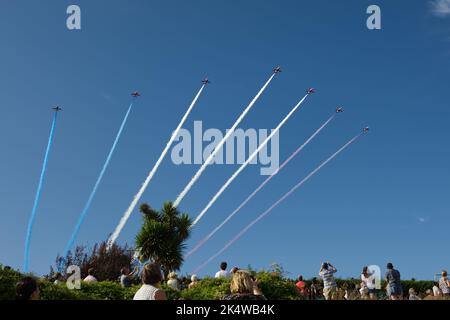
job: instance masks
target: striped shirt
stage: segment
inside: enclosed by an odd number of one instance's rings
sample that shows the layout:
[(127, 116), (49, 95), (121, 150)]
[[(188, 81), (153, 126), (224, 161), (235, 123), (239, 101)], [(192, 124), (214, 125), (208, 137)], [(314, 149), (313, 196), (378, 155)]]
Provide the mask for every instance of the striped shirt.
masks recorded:
[(319, 276), (323, 279), (324, 284), (324, 288), (329, 288), (336, 287), (337, 285), (334, 278), (334, 274), (336, 271), (336, 269), (330, 267), (330, 269), (325, 269), (319, 272)]

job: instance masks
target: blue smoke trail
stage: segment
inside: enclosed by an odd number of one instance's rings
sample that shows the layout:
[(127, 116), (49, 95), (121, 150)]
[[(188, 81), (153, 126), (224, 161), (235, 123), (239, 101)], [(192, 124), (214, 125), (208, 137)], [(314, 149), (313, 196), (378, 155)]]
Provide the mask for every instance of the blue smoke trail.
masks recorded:
[(82, 225), (91, 205), (93, 199), (95, 195), (111, 159), (117, 144), (124, 128), (134, 103), (134, 97), (132, 103), (131, 103), (123, 120), (112, 147), (109, 153), (101, 171), (98, 177), (93, 189), (83, 210), (75, 227), (71, 237), (66, 246), (62, 257), (64, 260), (72, 247), (79, 233), (81, 226)]
[(30, 244), (32, 232), (34, 224), (36, 217), (36, 213), (40, 200), (41, 193), (45, 175), (48, 161), (49, 154), (51, 149), (53, 140), (54, 132), (57, 120), (57, 116), (58, 112), (55, 112), (52, 123), (50, 134), (46, 151), (44, 159), (41, 173), (39, 182), (30, 219), (28, 225), (25, 243), (24, 264), (23, 268), (24, 272), (28, 272), (29, 268), (29, 262)]

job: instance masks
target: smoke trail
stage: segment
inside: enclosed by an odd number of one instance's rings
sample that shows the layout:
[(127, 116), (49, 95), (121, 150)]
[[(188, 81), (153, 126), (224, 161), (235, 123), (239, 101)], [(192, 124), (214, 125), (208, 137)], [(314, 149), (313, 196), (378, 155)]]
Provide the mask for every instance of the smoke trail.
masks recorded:
[(272, 211), (276, 207), (311, 178), (321, 169), (349, 146), (360, 137), (362, 133), (356, 136), (349, 141), (337, 151), (327, 159), (323, 162), (315, 169), (296, 185), (288, 192), (248, 225), (242, 230), (233, 238), (221, 249), (215, 254), (197, 268), (193, 273), (194, 274), (198, 273), (202, 269), (209, 263), (215, 259), (227, 249), (243, 235), (254, 225), (262, 219)]
[(98, 188), (109, 165), (111, 159), (121, 135), (126, 123), (133, 106), (135, 99), (134, 97), (124, 117), (118, 132), (116, 136), (113, 144), (108, 155), (100, 173), (85, 205), (77, 223), (73, 231), (72, 235), (65, 248), (64, 253), (62, 257), (65, 258), (74, 244), (79, 233), (82, 225), (86, 217)]
[(265, 185), (287, 165), (290, 161), (312, 141), (331, 121), (335, 118), (336, 114), (333, 114), (330, 118), (321, 125), (306, 141), (299, 147), (281, 164), (277, 170), (258, 186), (255, 191), (254, 191), (219, 225), (204, 238), (198, 242), (194, 248), (187, 253), (186, 258), (193, 254), (199, 249), (216, 233), (253, 198)]
[(128, 220), (130, 216), (149, 184), (170, 148), (173, 142), (177, 136), (180, 130), (184, 124), (204, 89), (207, 84), (208, 83), (204, 83), (193, 100), (187, 111), (183, 117), (179, 124), (173, 133), (162, 153), (156, 163), (152, 169), (138, 192), (134, 197), (130, 205), (123, 215), (119, 223), (113, 233), (110, 237), (108, 241), (108, 249), (112, 248), (111, 247), (117, 239)]
[(180, 203), (195, 183), (200, 177), (206, 168), (213, 160), (215, 156), (224, 144), (228, 138), (232, 135), (236, 128), (240, 123), (256, 102), (262, 94), (266, 89), (277, 73), (276, 70), (269, 79), (260, 90), (247, 107), (242, 113), (233, 125), (231, 129), (229, 129), (224, 137), (215, 148), (188, 184), (184, 189), (179, 195), (174, 203), (174, 207), (178, 207)]
[(258, 147), (249, 157), (230, 178), (226, 182), (214, 196), (207, 205), (196, 218), (191, 226), (195, 226), (222, 194), (234, 180), (247, 166), (258, 154), (260, 150), (264, 148), (270, 140), (290, 118), (302, 104), (308, 96), (308, 94), (306, 94), (292, 109), (288, 114), (262, 143)]
[(54, 135), (54, 131), (56, 126), (58, 110), (54, 114), (50, 132), (48, 143), (44, 158), (42, 169), (38, 186), (30, 219), (29, 220), (26, 237), (25, 244), (24, 260), (24, 264), (23, 268), (24, 272), (28, 272), (29, 268), (29, 261), (30, 245), (32, 233), (33, 228), (36, 217), (36, 213), (40, 200), (41, 193), (46, 171), (47, 167), (49, 154), (51, 150)]

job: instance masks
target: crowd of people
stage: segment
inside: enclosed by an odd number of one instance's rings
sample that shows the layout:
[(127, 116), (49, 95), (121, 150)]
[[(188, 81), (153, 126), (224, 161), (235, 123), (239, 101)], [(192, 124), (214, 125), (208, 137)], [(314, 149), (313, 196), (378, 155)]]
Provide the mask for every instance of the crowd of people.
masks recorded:
[[(369, 300), (377, 300), (379, 295), (382, 291), (380, 278), (377, 284), (376, 272), (371, 272), (367, 266), (363, 267), (360, 277), (361, 281), (359, 285), (348, 285), (343, 288), (338, 288), (334, 275), (338, 270), (329, 262), (321, 263), (321, 267), (318, 274), (323, 281), (323, 286), (322, 291), (314, 277), (309, 287), (300, 275), (296, 284), (299, 293), (307, 299), (315, 300), (318, 296), (322, 295), (327, 300), (354, 300), (358, 299)], [(423, 298), (420, 297), (413, 287), (409, 289), (407, 295), (404, 294), (401, 282), (401, 276), (399, 271), (395, 269), (392, 263), (388, 263), (386, 267), (387, 270), (384, 277), (386, 283), (385, 292), (385, 296), (391, 300), (401, 300), (405, 298), (409, 300), (433, 300), (437, 298), (444, 297), (450, 298), (450, 281), (447, 275), (447, 271), (442, 271), (439, 281), (434, 283), (433, 288), (426, 291)]]
[[(231, 277), (230, 294), (224, 296), (222, 300), (267, 300), (259, 287), (257, 279), (249, 272), (236, 267), (232, 268), (230, 272), (227, 271), (227, 262), (222, 262), (220, 266), (220, 270), (216, 273), (215, 278), (226, 278)], [(135, 295), (133, 300), (166, 300), (165, 292), (160, 288), (163, 281), (162, 272), (155, 263), (145, 265), (141, 275), (142, 285)], [(175, 290), (193, 289), (200, 281), (196, 275), (192, 275), (189, 282), (186, 277), (179, 278), (175, 272), (170, 272), (167, 278), (167, 286)]]
[[(384, 279), (386, 284), (385, 288), (380, 288), (380, 281), (377, 282), (375, 272), (369, 270), (367, 266), (363, 267), (360, 277), (361, 282), (357, 285), (347, 285), (343, 288), (339, 288), (334, 277), (338, 270), (329, 262), (323, 262), (317, 275), (321, 278), (322, 284), (317, 278), (313, 278), (309, 283), (303, 279), (303, 276), (299, 276), (295, 285), (299, 295), (308, 300), (316, 300), (320, 299), (331, 300), (377, 300), (384, 289), (386, 297), (391, 300), (399, 300), (403, 299), (414, 300), (432, 300), (441, 297), (446, 297), (450, 298), (450, 282), (446, 271), (442, 271), (439, 281), (435, 282), (433, 287), (427, 290), (424, 297), (420, 297), (418, 293), (412, 288), (409, 289), (407, 295), (404, 294), (401, 282), (401, 276), (399, 271), (395, 269), (392, 263), (387, 263)], [(258, 280), (250, 272), (234, 267), (229, 271), (227, 271), (228, 266), (226, 262), (220, 263), (220, 270), (216, 272), (215, 278), (226, 278), (231, 277), (230, 294), (223, 297), (224, 300), (264, 300), (266, 299), (258, 284)], [(134, 300), (152, 300), (162, 281), (162, 278), (158, 278), (159, 282), (150, 284), (144, 281), (148, 272), (157, 272), (161, 275), (161, 271), (154, 271), (158, 268), (155, 264), (150, 264), (145, 267), (142, 275), (143, 283), (142, 287), (136, 294)], [(168, 276), (167, 285), (171, 288), (177, 290), (182, 290), (196, 286), (200, 281), (196, 275), (191, 276), (190, 283), (184, 276), (180, 280), (175, 272), (171, 272)], [(149, 284), (153, 287), (147, 290)], [(148, 295), (142, 294), (142, 292), (148, 293)]]
[[(439, 298), (450, 298), (450, 282), (446, 271), (442, 271), (440, 279), (434, 282), (434, 286), (425, 291), (425, 295), (419, 295), (412, 287), (404, 294), (401, 282), (401, 274), (391, 263), (387, 263), (384, 279), (386, 284), (385, 289), (380, 287), (381, 279), (377, 278), (375, 273), (366, 266), (362, 269), (359, 284), (352, 285), (352, 282), (348, 282), (339, 289), (334, 275), (339, 271), (329, 262), (323, 262), (317, 276), (323, 281), (319, 281), (317, 277), (307, 281), (300, 275), (295, 284), (296, 289), (301, 297), (308, 300), (317, 300), (321, 299), (330, 300), (377, 300), (380, 296), (384, 296), (391, 300), (407, 299), (412, 300), (433, 300)], [(154, 263), (147, 263), (141, 271), (137, 267), (130, 272), (128, 267), (122, 267), (118, 280), (122, 287), (131, 287), (139, 277), (141, 284), (134, 296), (134, 300), (167, 300), (166, 292), (162, 288), (163, 283), (173, 290), (179, 290), (192, 289), (202, 281), (196, 275), (192, 275), (189, 280), (186, 276), (179, 278), (175, 272), (170, 272), (165, 279), (159, 266)], [(229, 272), (227, 262), (221, 262), (219, 271), (215, 274), (215, 278), (231, 278), (230, 294), (223, 296), (222, 300), (265, 300), (266, 298), (259, 286), (258, 279), (253, 276), (251, 272), (234, 266)], [(35, 279), (31, 277), (25, 277), (16, 284), (16, 296), (18, 300), (33, 300), (39, 298), (39, 287)], [(87, 283), (94, 283), (98, 281), (95, 275), (95, 270), (91, 268), (83, 280)], [(53, 280), (56, 285), (64, 280), (60, 273), (55, 273)], [(385, 295), (380, 295), (384, 290)]]

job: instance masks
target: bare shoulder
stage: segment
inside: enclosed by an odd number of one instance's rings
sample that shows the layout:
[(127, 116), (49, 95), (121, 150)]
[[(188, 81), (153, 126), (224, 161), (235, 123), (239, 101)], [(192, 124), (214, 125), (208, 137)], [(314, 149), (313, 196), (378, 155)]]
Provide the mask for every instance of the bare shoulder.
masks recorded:
[(155, 300), (167, 300), (167, 299), (166, 295), (164, 291), (160, 289), (158, 289), (155, 293)]

